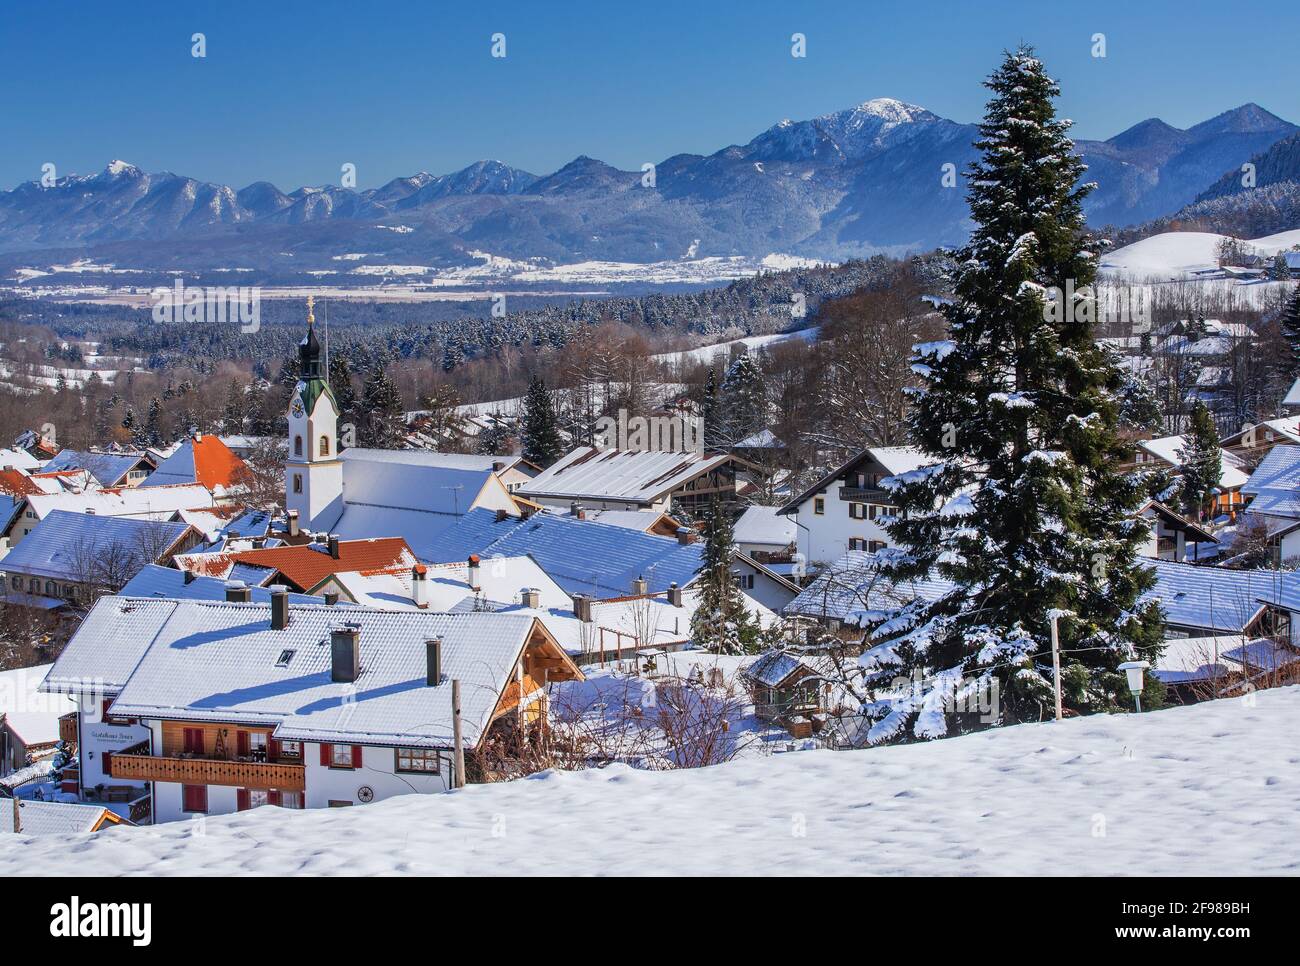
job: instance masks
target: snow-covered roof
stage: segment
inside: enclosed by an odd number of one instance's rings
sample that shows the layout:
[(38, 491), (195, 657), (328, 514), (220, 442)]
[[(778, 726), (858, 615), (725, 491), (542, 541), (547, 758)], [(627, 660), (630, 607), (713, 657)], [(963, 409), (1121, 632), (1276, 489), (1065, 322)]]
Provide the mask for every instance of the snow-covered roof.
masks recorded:
[(860, 471), (866, 465), (878, 465), (889, 475), (897, 475), (918, 469), (929, 464), (933, 460), (916, 447), (906, 446), (878, 446), (865, 448), (841, 465), (833, 469), (781, 507), (779, 512), (783, 515), (797, 512), (799, 506), (815, 495), (827, 489), (835, 480)]
[(1201, 566), (1158, 559), (1145, 559), (1141, 562), (1155, 571), (1156, 585), (1142, 597), (1142, 602), (1157, 600), (1161, 605), (1167, 624), (1239, 634), (1244, 632), (1267, 600), (1287, 610), (1282, 593), (1282, 581), (1277, 572), (1262, 570), (1235, 570), (1210, 566)]
[(249, 549), (230, 550), (212, 553), (199, 552), (180, 555), (174, 560), (179, 569), (211, 577), (241, 579), (246, 578), (233, 572), (235, 567), (242, 564), (281, 574), (288, 581), (304, 591), (309, 591), (331, 574), (353, 571), (373, 573), (409, 570), (415, 565), (416, 559), (404, 539), (398, 537), (337, 541), (337, 556), (332, 555), (327, 545), (318, 543)]
[[(190, 574), (188, 583), (185, 571), (150, 563), (140, 570), (119, 592), (119, 596), (167, 598), (218, 601), (225, 599), (228, 580), (244, 580), (234, 569), (225, 579)], [(259, 582), (244, 581), (250, 590), (252, 602), (269, 603), (272, 592)], [(324, 603), (321, 597), (289, 593), (290, 603)]]
[(778, 507), (756, 506), (747, 507), (737, 521), (734, 528), (734, 539), (737, 544), (755, 544), (780, 548), (788, 546), (796, 541), (797, 529), (795, 522), (787, 515), (778, 515)]
[[(107, 678), (118, 674), (122, 662), (102, 656), (117, 647), (125, 630), (145, 642), (114, 704), (113, 712), (138, 717), (276, 725), (275, 735), (281, 739), (448, 748), (452, 741), (451, 679), (462, 682), (462, 716), (466, 744), (473, 746), (485, 729), (535, 624), (532, 614), (444, 614), (321, 605), (291, 605), (288, 628), (272, 630), (268, 605), (107, 597), (99, 601), (54, 666), (53, 683), (68, 677), (63, 666)], [(331, 631), (345, 620), (359, 630), (360, 675), (354, 684), (331, 681)], [(442, 637), (443, 685), (427, 686), (426, 640)]]
[(670, 525), (676, 527), (681, 525), (664, 513), (656, 510), (594, 510), (584, 510), (587, 519), (607, 525), (621, 527), (642, 532), (649, 532), (660, 520), (671, 521)]
[(707, 455), (695, 452), (639, 451), (579, 447), (518, 488), (517, 493), (528, 498), (547, 497), (555, 499), (592, 500), (608, 499), (639, 502), (648, 505), (696, 478), (734, 460), (729, 454)]
[(101, 453), (68, 449), (63, 449), (43, 467), (43, 471), (49, 472), (73, 469), (83, 469), (89, 472), (102, 487), (112, 487), (123, 483), (128, 473), (148, 458), (142, 453)]
[(796, 671), (807, 666), (800, 657), (783, 650), (772, 650), (763, 654), (753, 662), (742, 669), (740, 673), (744, 677), (769, 687), (777, 687)]
[(270, 531), (273, 522), (271, 514), (266, 511), (221, 505), (209, 507), (181, 510), (179, 514), (180, 518), (193, 526), (212, 542), (220, 542), (237, 537), (246, 538), (265, 538)]
[(41, 462), (24, 449), (0, 448), (0, 467), (9, 466), (30, 471), (34, 471), (41, 468)]
[(1165, 640), (1163, 652), (1156, 662), (1152, 672), (1157, 678), (1166, 684), (1188, 684), (1223, 677), (1232, 669), (1222, 661), (1224, 653), (1245, 643), (1247, 639), (1242, 635), (1220, 635)]
[(1282, 405), (1288, 407), (1293, 407), (1300, 406), (1300, 377), (1297, 377), (1282, 401)]
[(157, 520), (169, 520), (181, 510), (213, 506), (212, 493), (201, 485), (192, 483), (182, 485), (139, 487), (106, 488), (78, 493), (63, 492), (29, 496), (28, 503), (41, 519), (54, 510), (62, 510), (81, 514), (90, 513), (104, 517), (129, 517)]
[(487, 565), (488, 557), (528, 555), (569, 594), (585, 594), (602, 599), (631, 594), (634, 580), (644, 577), (651, 592), (665, 592), (673, 581), (684, 587), (696, 577), (702, 556), (702, 546), (698, 543), (683, 545), (677, 541), (620, 527), (560, 514), (536, 513), (526, 520), (510, 517), (500, 521), (492, 511), (476, 508), (436, 538), (426, 559), (436, 562), (461, 562), (471, 554), (479, 554)]
[(1282, 444), (1273, 447), (1259, 464), (1242, 489), (1243, 495), (1254, 497), (1250, 507), (1251, 512), (1278, 517), (1300, 518), (1300, 446)]
[(864, 551), (851, 550), (820, 571), (809, 585), (783, 609), (786, 614), (838, 620), (850, 623), (867, 623), (872, 615), (898, 607), (913, 600), (936, 600), (952, 589), (953, 584), (941, 578), (895, 581), (879, 572), (879, 555)]
[[(1183, 464), (1182, 450), (1187, 446), (1187, 437), (1183, 435), (1175, 435), (1138, 441), (1135, 445), (1175, 468), (1181, 468)], [(1235, 490), (1240, 488), (1249, 480), (1249, 475), (1243, 470), (1241, 461), (1237, 456), (1225, 449), (1220, 448), (1221, 470), (1219, 487), (1224, 490)]]
[[(465, 604), (463, 610), (496, 609), (521, 602), (523, 592), (530, 589), (538, 590), (542, 607), (571, 608), (571, 597), (528, 556), (490, 558), (481, 562), (476, 580), (477, 589), (470, 587), (468, 562), (417, 565), (424, 568), (428, 611), (450, 612)], [(364, 574), (353, 571), (334, 574), (333, 578), (357, 604), (378, 607), (412, 608), (416, 606), (413, 597), (413, 577), (410, 569), (379, 574)]]
[(8, 728), (21, 738), (26, 746), (52, 743), (59, 739), (58, 718), (63, 715), (77, 710), (77, 703), (67, 696), (40, 692), (39, 687), (53, 665), (46, 664), (36, 666), (0, 671), (0, 716)]
[(186, 523), (83, 514), (57, 510), (49, 514), (9, 552), (3, 561), (5, 570), (29, 575), (76, 581), (86, 581), (90, 575), (86, 571), (92, 561), (124, 553), (136, 555), (139, 563), (155, 562), (174, 548), (190, 529)]
[(1248, 671), (1259, 671), (1271, 673), (1300, 662), (1300, 654), (1286, 645), (1267, 638), (1257, 638), (1225, 651), (1220, 656), (1227, 662), (1238, 665)]
[[(101, 805), (40, 801), (28, 799), (18, 799), (20, 834), (36, 836), (63, 836), (90, 833), (106, 822), (112, 825), (120, 824), (122, 820)], [(0, 822), (0, 832), (13, 833), (13, 820), (7, 815), (4, 822)], [(12, 803), (6, 803), (6, 810)]]
[(734, 444), (733, 449), (768, 449), (785, 448), (785, 444), (768, 428), (764, 428)]

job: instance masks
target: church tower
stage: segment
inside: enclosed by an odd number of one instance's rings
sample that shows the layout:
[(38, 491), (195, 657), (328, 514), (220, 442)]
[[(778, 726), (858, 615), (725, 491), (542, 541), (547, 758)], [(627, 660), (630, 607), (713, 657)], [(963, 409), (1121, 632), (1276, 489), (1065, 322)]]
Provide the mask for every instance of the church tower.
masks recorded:
[(308, 330), (299, 347), (300, 379), (290, 400), (288, 414), (288, 455), (286, 463), (286, 510), (297, 510), (300, 526), (315, 529), (328, 529), (339, 517), (342, 507), (342, 465), (338, 457), (337, 437), (339, 409), (325, 377), (321, 347), (314, 330), (314, 299), (308, 296)]

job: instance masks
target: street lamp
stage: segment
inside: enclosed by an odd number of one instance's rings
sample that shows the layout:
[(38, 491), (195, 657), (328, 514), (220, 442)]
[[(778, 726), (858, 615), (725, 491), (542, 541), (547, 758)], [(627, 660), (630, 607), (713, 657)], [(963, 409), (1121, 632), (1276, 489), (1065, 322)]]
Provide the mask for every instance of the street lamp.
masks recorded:
[(1143, 660), (1124, 662), (1117, 667), (1126, 673), (1129, 690), (1133, 694), (1137, 711), (1142, 712), (1140, 697), (1144, 686), (1144, 670), (1150, 667), (1150, 662)]

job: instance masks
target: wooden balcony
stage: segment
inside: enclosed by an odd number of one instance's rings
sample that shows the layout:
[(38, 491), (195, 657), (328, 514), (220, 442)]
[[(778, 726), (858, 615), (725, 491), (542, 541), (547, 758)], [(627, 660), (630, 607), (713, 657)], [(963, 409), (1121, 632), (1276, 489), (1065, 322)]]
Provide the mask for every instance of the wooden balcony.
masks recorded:
[(133, 781), (155, 781), (202, 785), (215, 785), (287, 791), (301, 791), (305, 789), (305, 767), (300, 764), (249, 762), (219, 759), (162, 757), (118, 753), (111, 757), (112, 778)]
[(891, 505), (894, 497), (891, 492), (881, 488), (865, 487), (853, 487), (845, 485), (839, 489), (839, 499), (843, 501), (874, 503), (884, 505)]

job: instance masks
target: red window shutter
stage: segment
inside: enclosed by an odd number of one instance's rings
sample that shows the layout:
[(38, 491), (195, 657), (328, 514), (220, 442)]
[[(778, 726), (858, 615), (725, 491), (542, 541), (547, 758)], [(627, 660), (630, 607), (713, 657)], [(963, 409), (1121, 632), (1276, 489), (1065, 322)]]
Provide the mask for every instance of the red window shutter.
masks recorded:
[(267, 746), (267, 755), (268, 761), (273, 762), (278, 761), (281, 751), (280, 742), (272, 737), (268, 735)]
[(112, 698), (107, 698), (102, 702), (101, 718), (106, 720), (109, 716), (109, 709), (113, 700)]
[(324, 743), (320, 744), (320, 764), (323, 766), (329, 766), (331, 763), (332, 745)]
[(184, 743), (184, 750), (189, 753), (200, 754), (204, 754), (204, 733), (202, 728), (185, 728), (183, 733)]
[(208, 810), (208, 789), (206, 785), (198, 786), (198, 794), (199, 810), (206, 813)]
[(250, 797), (249, 790), (244, 788), (237, 789), (237, 810), (241, 811), (250, 809)]
[(248, 732), (243, 730), (237, 730), (237, 754), (241, 756), (247, 756), (250, 751), (250, 737)]
[(270, 790), (268, 793), (268, 804), (276, 806), (281, 806), (281, 792), (277, 790)]
[(353, 768), (362, 768), (362, 746), (353, 745), (351, 748), (351, 762)]
[(112, 759), (113, 753), (109, 751), (103, 751), (101, 754), (101, 766), (104, 774), (111, 777), (112, 775)]

